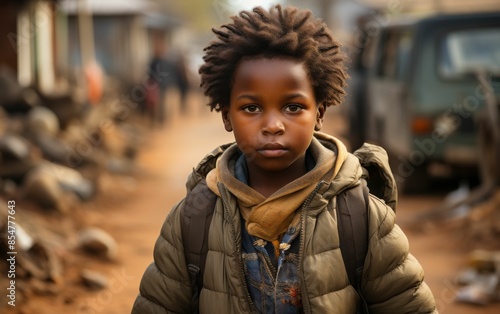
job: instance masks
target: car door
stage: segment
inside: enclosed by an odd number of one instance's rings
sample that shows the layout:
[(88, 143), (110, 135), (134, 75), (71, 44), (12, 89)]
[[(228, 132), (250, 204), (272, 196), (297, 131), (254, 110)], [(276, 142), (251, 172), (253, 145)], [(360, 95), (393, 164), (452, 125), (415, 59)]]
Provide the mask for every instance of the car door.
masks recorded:
[(375, 64), (371, 72), (368, 87), (369, 114), (368, 123), (368, 138), (372, 141), (382, 144), (390, 153), (406, 155), (411, 148), (408, 124), (408, 94), (409, 68), (412, 46), (412, 32), (410, 26), (385, 28), (380, 34), (379, 45)]

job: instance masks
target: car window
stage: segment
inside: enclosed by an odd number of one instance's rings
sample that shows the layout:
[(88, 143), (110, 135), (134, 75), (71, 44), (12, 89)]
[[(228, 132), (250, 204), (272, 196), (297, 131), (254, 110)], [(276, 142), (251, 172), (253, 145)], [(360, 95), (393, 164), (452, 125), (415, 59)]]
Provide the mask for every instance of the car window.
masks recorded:
[(374, 65), (375, 61), (376, 49), (378, 46), (378, 42), (379, 38), (378, 37), (372, 38), (373, 37), (368, 37), (366, 47), (363, 49), (360, 62), (365, 69), (369, 69)]
[(409, 66), (410, 54), (412, 47), (412, 34), (410, 30), (404, 29), (399, 29), (395, 30), (391, 30), (385, 33), (381, 40), (381, 55), (379, 67), (377, 72), (379, 77), (382, 77), (395, 80), (404, 80), (406, 76)]
[(473, 73), (478, 70), (487, 70), (491, 72), (500, 73), (500, 27), (498, 28), (487, 28), (477, 29), (459, 30), (447, 33), (444, 37), (439, 60), (439, 70), (441, 75), (448, 78), (457, 77)]

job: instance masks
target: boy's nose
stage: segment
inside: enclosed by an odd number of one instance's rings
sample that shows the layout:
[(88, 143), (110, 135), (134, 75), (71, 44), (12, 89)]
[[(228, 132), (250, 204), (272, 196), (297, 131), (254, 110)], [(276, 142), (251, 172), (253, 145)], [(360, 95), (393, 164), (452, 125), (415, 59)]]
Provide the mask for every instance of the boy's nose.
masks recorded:
[(265, 134), (280, 134), (284, 132), (285, 128), (283, 123), (277, 114), (273, 114), (271, 113), (267, 115), (262, 131)]

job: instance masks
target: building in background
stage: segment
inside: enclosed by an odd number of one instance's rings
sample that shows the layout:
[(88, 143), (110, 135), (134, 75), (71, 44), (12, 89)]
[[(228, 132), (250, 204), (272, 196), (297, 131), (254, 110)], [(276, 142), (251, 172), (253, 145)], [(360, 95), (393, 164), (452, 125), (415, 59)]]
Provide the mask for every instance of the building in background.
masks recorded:
[[(33, 87), (44, 94), (56, 94), (67, 93), (70, 85), (78, 82), (81, 77), (81, 71), (84, 58), (94, 59), (102, 68), (106, 76), (114, 77), (128, 84), (137, 83), (142, 78), (152, 51), (154, 38), (170, 38), (174, 29), (182, 23), (179, 19), (163, 14), (151, 0), (3, 0), (0, 4), (0, 67), (15, 76), (22, 87)], [(78, 18), (83, 15), (84, 24)]]
[(28, 0), (18, 1), (12, 0), (8, 1), (2, 1), (0, 13), (0, 66), (6, 71), (12, 72), (17, 78), (21, 86), (36, 86), (41, 92), (49, 94), (57, 91), (60, 81), (60, 58), (58, 47), (58, 30), (57, 25), (59, 20), (57, 0), (49, 1)]

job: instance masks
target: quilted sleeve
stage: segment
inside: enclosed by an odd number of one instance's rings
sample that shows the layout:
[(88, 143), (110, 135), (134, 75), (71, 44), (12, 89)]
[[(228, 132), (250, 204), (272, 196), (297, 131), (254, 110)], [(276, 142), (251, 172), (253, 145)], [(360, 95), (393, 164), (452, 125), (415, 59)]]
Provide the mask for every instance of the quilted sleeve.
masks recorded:
[(187, 269), (181, 234), (181, 210), (184, 202), (181, 202), (171, 210), (162, 227), (154, 248), (154, 261), (145, 271), (140, 284), (140, 293), (133, 306), (132, 313), (143, 314), (152, 313), (156, 314), (165, 313), (185, 313), (190, 312), (192, 294), (189, 274)]
[(437, 313), (434, 298), (429, 288), (424, 281), (424, 272), (420, 264), (409, 252), (409, 243), (404, 233), (395, 222), (395, 212), (378, 198), (371, 196), (369, 210), (369, 244), (362, 277), (361, 290), (365, 299), (368, 304), (370, 313), (397, 313), (401, 314), (408, 313)]

